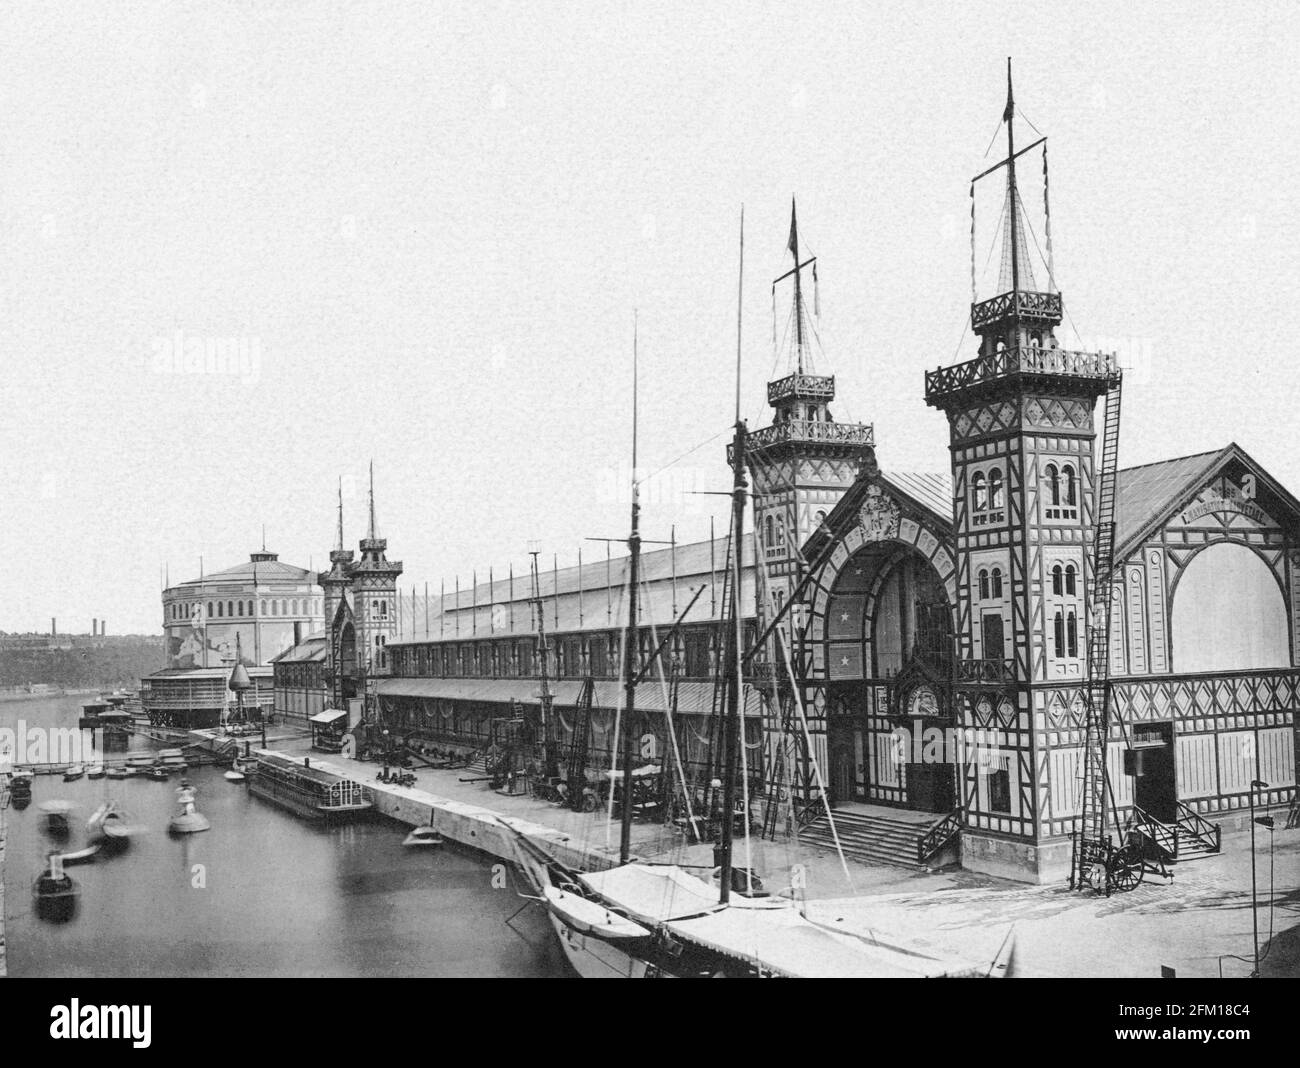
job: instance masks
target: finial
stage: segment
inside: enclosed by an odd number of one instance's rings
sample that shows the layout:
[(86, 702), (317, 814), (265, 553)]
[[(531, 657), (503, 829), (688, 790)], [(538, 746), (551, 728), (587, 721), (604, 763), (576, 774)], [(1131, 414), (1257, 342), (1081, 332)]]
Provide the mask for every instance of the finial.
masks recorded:
[(266, 550), (266, 536), (265, 538), (266, 528), (264, 522), (262, 525), (262, 529), (261, 548), (264, 553)]

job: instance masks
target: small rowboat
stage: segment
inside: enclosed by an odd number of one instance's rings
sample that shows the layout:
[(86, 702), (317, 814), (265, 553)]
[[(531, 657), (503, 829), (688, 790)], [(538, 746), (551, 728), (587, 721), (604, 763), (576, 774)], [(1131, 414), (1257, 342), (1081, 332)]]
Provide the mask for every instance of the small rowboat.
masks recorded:
[(426, 825), (413, 828), (403, 841), (403, 846), (410, 847), (436, 847), (444, 844), (444, 838), (431, 826)]
[(63, 777), (65, 782), (70, 782), (81, 778), (85, 773), (85, 769), (83, 765), (79, 764), (73, 764), (66, 769)]
[(86, 774), (89, 779), (99, 779), (105, 777), (106, 773), (106, 767), (102, 764), (95, 764), (88, 769)]
[(107, 766), (106, 773), (107, 777), (111, 779), (126, 779), (130, 774), (127, 768), (119, 765)]

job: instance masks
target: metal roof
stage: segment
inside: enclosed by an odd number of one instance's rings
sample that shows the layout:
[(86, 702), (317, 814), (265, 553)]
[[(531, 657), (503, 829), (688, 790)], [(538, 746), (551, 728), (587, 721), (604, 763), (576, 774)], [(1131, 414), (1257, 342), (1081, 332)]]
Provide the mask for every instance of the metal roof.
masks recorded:
[(951, 525), (953, 512), (952, 484), (950, 475), (944, 473), (881, 471), (882, 477), (914, 500), (928, 509), (947, 524)]
[(1117, 551), (1167, 508), (1209, 476), (1229, 453), (1232, 446), (1226, 448), (1119, 470), (1116, 477), (1115, 517), (1116, 529), (1115, 544)]

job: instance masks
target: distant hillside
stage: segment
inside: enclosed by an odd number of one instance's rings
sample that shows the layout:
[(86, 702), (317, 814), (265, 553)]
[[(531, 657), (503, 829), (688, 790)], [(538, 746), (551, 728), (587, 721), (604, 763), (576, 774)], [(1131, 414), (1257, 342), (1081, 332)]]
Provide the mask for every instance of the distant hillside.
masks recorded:
[(62, 636), (51, 642), (47, 635), (44, 647), (24, 641), (0, 640), (0, 687), (24, 686), (39, 683), (68, 688), (99, 687), (124, 687), (137, 690), (140, 678), (164, 667), (163, 636), (131, 636), (69, 639)]

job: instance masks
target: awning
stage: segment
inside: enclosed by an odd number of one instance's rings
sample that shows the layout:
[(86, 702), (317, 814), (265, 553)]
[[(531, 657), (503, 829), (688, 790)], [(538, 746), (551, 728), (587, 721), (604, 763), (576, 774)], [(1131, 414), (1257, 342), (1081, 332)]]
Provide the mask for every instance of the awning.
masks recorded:
[(346, 716), (347, 712), (345, 710), (327, 709), (309, 718), (309, 722), (324, 725), (331, 724)]
[(898, 947), (870, 944), (848, 936), (829, 931), (803, 918), (795, 908), (767, 909), (727, 908), (694, 918), (667, 922), (668, 930), (679, 937), (786, 976), (839, 978), (860, 977), (894, 978), (952, 975), (953, 963)]

